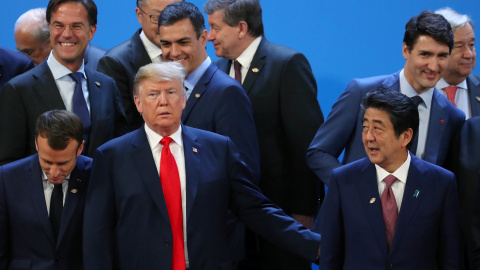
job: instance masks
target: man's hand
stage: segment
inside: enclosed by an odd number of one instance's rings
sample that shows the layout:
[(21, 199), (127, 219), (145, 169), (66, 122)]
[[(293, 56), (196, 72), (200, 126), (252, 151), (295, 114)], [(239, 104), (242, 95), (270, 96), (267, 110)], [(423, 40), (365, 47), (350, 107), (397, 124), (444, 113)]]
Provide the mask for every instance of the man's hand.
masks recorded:
[(292, 214), (292, 218), (293, 218), (304, 226), (309, 229), (313, 229), (314, 227), (314, 217), (305, 215), (297, 214)]

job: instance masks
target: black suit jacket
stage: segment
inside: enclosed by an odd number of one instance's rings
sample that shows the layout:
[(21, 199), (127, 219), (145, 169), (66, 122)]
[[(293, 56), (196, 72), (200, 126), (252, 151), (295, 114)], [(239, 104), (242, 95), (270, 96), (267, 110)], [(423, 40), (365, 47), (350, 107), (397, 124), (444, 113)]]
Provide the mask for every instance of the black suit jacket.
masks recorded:
[(86, 49), (84, 57), (84, 65), (89, 68), (93, 70), (97, 70), (97, 65), (102, 56), (106, 53), (106, 50), (93, 44), (89, 43)]
[(83, 217), (86, 191), (92, 163), (91, 158), (79, 156), (75, 167), (71, 174), (68, 185), (58, 240), (55, 242), (47, 210), (42, 179), (42, 172), (39, 162), (39, 156), (34, 155), (0, 167), (0, 230), (1, 234), (0, 241), (0, 269), (77, 270), (83, 270), (82, 241)]
[(133, 85), (134, 77), (139, 68), (152, 62), (140, 38), (141, 28), (130, 39), (111, 49), (101, 58), (98, 64), (97, 70), (111, 77), (115, 80), (120, 93), (125, 110), (129, 132), (138, 128), (145, 122), (138, 112), (135, 105), (133, 97)]
[[(260, 186), (264, 194), (290, 214), (316, 215), (318, 192), (317, 193), (318, 180), (312, 171), (306, 166), (305, 153), (318, 128), (323, 122), (323, 115), (317, 100), (317, 86), (309, 63), (304, 55), (292, 49), (271, 43), (263, 37), (253, 59), (249, 70), (242, 85), (252, 103), (260, 150), (261, 177)], [(221, 59), (216, 62), (220, 69), (228, 74), (231, 65), (229, 60)], [(323, 194), (323, 186), (321, 188)]]
[(472, 73), (467, 77), (467, 85), (469, 93), (470, 99), (471, 116), (473, 117), (476, 116), (480, 116), (480, 76)]
[(0, 90), (4, 84), (14, 77), (25, 72), (34, 67), (34, 65), (32, 61), (26, 57), (19, 53), (0, 47)]
[[(4, 164), (36, 153), (34, 137), (36, 121), (41, 114), (52, 109), (66, 109), (52, 74), (45, 60), (40, 65), (8, 82), (0, 92), (0, 148), (0, 164)], [(91, 157), (99, 146), (111, 139), (126, 133), (126, 123), (125, 116), (119, 95), (114, 80), (96, 71), (85, 68), (85, 72), (88, 80), (87, 84), (89, 91), (91, 121), (92, 125), (87, 149), (84, 153)]]

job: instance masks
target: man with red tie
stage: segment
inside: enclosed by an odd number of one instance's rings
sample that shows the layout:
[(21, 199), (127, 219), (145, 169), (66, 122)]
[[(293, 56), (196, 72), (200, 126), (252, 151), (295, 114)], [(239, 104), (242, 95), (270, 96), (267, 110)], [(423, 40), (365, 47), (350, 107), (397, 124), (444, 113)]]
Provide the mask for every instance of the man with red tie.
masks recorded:
[(151, 63), (140, 68), (135, 78), (134, 98), (137, 109), (142, 115), (145, 123), (141, 128), (105, 144), (97, 150), (92, 171), (92, 180), (88, 191), (85, 211), (84, 246), (86, 269), (157, 269), (161, 270), (198, 269), (235, 269), (235, 259), (229, 244), (227, 225), (228, 210), (232, 211), (251, 229), (275, 244), (312, 262), (318, 257), (320, 236), (307, 229), (287, 215), (267, 199), (252, 182), (250, 173), (235, 147), (228, 137), (181, 125), (182, 110), (186, 107), (186, 92), (184, 86), (186, 72), (181, 64), (175, 62)]
[(352, 162), (333, 171), (326, 199), (321, 209), (318, 224), (322, 237), (322, 254), (320, 258), (320, 270), (340, 269), (410, 269), (461, 269), (462, 250), (459, 206), (454, 175), (447, 170), (417, 158), (408, 151), (411, 141), (418, 129), (419, 119), (417, 107), (411, 99), (396, 91), (381, 88), (373, 90), (367, 94), (362, 103), (363, 119), (363, 127), (362, 140), (368, 157)]

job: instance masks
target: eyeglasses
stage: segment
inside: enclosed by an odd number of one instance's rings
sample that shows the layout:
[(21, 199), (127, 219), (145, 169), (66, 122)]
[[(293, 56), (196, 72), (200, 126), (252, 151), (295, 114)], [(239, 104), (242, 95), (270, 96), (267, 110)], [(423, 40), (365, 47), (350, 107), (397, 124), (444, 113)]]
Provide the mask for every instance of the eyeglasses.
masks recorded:
[(160, 15), (157, 15), (149, 14), (144, 11), (139, 7), (138, 7), (141, 11), (143, 13), (149, 17), (151, 23), (154, 24), (158, 24), (159, 16)]
[(53, 23), (51, 25), (54, 31), (59, 32), (64, 32), (67, 27), (68, 26), (72, 32), (77, 32), (82, 31), (85, 27), (86, 26), (82, 24), (64, 25), (60, 23)]

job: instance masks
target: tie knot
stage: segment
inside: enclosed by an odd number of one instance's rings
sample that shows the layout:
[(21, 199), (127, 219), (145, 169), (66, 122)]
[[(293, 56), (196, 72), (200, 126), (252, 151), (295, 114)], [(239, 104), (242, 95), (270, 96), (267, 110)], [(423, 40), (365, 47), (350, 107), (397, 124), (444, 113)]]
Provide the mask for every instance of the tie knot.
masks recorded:
[(453, 91), (453, 92), (457, 90), (459, 88), (456, 86), (450, 86), (443, 88), (448, 92)]
[(419, 104), (423, 102), (423, 100), (420, 96), (416, 95), (418, 96), (414, 96), (411, 98), (414, 104), (418, 107)]
[(395, 176), (390, 174), (386, 177), (385, 177), (383, 181), (386, 183), (386, 189), (387, 189), (392, 186), (392, 184), (398, 179)]
[(165, 137), (161, 139), (160, 144), (164, 145), (165, 146), (169, 146), (169, 144), (174, 140), (170, 137)]
[(81, 82), (83, 75), (81, 72), (73, 72), (68, 75), (78, 84), (80, 82)]

